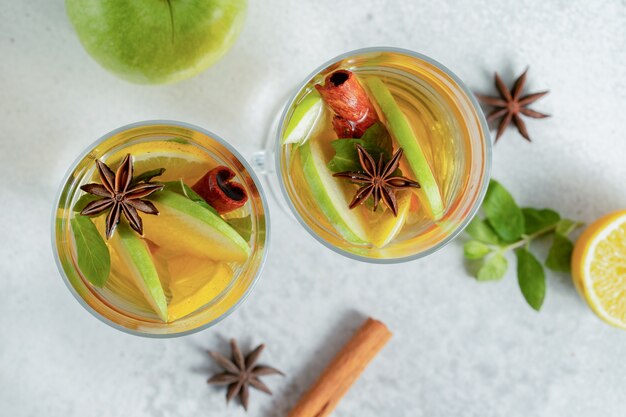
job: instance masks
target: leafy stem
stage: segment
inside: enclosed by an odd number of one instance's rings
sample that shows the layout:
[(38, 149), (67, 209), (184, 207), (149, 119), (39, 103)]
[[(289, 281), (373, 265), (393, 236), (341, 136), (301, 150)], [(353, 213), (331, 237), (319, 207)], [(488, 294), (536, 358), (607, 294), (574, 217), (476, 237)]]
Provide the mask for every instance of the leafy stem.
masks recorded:
[(498, 250), (503, 253), (529, 244), (533, 240), (537, 238), (548, 234), (556, 230), (557, 224), (548, 226), (533, 233), (529, 234), (522, 234), (521, 239), (504, 247), (500, 247)]
[(476, 277), (479, 281), (498, 280), (504, 277), (508, 268), (508, 261), (504, 254), (510, 251), (515, 251), (517, 262), (517, 272), (520, 289), (528, 304), (536, 310), (540, 309), (544, 300), (546, 287), (544, 267), (531, 251), (531, 242), (539, 237), (552, 236), (552, 245), (544, 262), (545, 266), (554, 271), (569, 272), (573, 245), (568, 236), (574, 230), (583, 224), (563, 217), (552, 209), (520, 208), (510, 194), (500, 183), (491, 180), (481, 211), (485, 214), (485, 219), (475, 218), (467, 227), (466, 232), (472, 239), (464, 244), (464, 256), (468, 259), (478, 261)]

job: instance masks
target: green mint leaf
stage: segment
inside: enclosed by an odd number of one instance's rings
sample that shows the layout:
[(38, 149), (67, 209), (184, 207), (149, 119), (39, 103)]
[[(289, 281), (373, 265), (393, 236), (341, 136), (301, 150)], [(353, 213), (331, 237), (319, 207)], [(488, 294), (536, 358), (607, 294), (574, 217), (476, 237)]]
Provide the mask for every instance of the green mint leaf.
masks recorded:
[(464, 243), (464, 254), (465, 258), (470, 259), (480, 259), (487, 255), (491, 250), (488, 246), (481, 242), (476, 240), (472, 240)]
[(328, 168), (333, 172), (358, 171), (362, 169), (360, 164), (356, 147), (356, 144), (360, 144), (377, 162), (382, 154), (385, 161), (390, 160), (390, 155), (383, 149), (373, 144), (364, 142), (364, 139), (338, 139), (331, 143), (335, 151), (335, 155), (328, 163)]
[(165, 168), (159, 168), (157, 169), (151, 170), (144, 172), (133, 178), (133, 179), (130, 186), (135, 185), (141, 182), (148, 182), (154, 178), (162, 175), (166, 170)]
[[(77, 212), (81, 212), (90, 202), (95, 201), (102, 198), (91, 194), (85, 193), (79, 198), (73, 208), (73, 211)], [(96, 216), (91, 216), (94, 217), (98, 217)]]
[(466, 228), (465, 231), (468, 235), (474, 239), (487, 244), (491, 244), (496, 245), (500, 244), (500, 239), (490, 224), (483, 220), (475, 217)]
[(360, 139), (367, 145), (381, 149), (388, 155), (391, 155), (393, 151), (393, 143), (390, 135), (384, 124), (380, 122), (376, 122), (370, 127), (366, 131)]
[(111, 264), (109, 251), (104, 240), (89, 217), (78, 215), (70, 220), (70, 222), (76, 246), (77, 262), (81, 272), (89, 282), (98, 287), (103, 287), (108, 279)]
[(553, 243), (548, 254), (545, 264), (548, 268), (554, 271), (566, 272), (570, 272), (571, 268), (571, 258), (574, 247), (573, 243), (565, 236), (558, 233), (556, 233), (553, 240)]
[(525, 248), (520, 248), (516, 250), (518, 283), (522, 293), (528, 304), (537, 311), (539, 311), (544, 301), (546, 289), (546, 282), (544, 269), (540, 263), (532, 253)]
[(560, 220), (560, 216), (555, 210), (547, 209), (523, 208), (522, 211), (524, 216), (525, 232), (527, 234), (531, 234), (543, 229), (556, 225)]
[(556, 229), (556, 233), (561, 235), (563, 236), (567, 236), (577, 228), (583, 225), (583, 223), (581, 222), (577, 222), (573, 220), (564, 218), (557, 225)]
[(215, 209), (200, 196), (181, 180), (162, 183), (164, 184), (164, 189), (170, 191), (177, 193), (184, 196), (197, 203), (201, 206), (209, 210), (215, 214), (219, 216), (219, 214), (216, 209)]
[(506, 272), (508, 267), (508, 262), (502, 253), (498, 252), (487, 259), (487, 260), (479, 269), (476, 276), (477, 280), (482, 281), (498, 280), (502, 279)]
[(507, 242), (513, 242), (520, 238), (524, 231), (524, 217), (522, 211), (508, 191), (500, 184), (491, 179), (482, 207), (491, 225), (500, 237)]
[(333, 172), (357, 171), (361, 166), (358, 161), (358, 156), (356, 148), (356, 144), (362, 144), (361, 139), (338, 139), (331, 142), (335, 152), (335, 154), (331, 160), (327, 164), (328, 168)]
[(368, 153), (377, 161), (382, 154), (384, 162), (388, 161), (391, 157), (393, 149), (393, 144), (390, 136), (385, 126), (381, 122), (377, 122), (365, 131), (362, 137), (358, 139), (354, 138), (340, 139), (336, 140), (331, 143), (335, 151), (335, 156), (328, 162), (328, 168), (333, 172), (358, 171), (361, 169), (356, 144), (363, 146)]
[(251, 217), (249, 214), (248, 216), (239, 218), (231, 218), (226, 220), (230, 225), (236, 231), (240, 234), (243, 239), (247, 241), (250, 239), (252, 231), (252, 222)]

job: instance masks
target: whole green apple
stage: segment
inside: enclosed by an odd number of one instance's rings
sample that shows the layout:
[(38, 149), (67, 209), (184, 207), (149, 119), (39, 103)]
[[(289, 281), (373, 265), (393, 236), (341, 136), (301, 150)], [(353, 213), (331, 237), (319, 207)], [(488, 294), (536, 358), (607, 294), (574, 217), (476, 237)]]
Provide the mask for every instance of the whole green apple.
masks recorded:
[(217, 61), (233, 44), (243, 25), (248, 0), (66, 0), (67, 11), (82, 44), (92, 57), (104, 67), (126, 80), (138, 83), (170, 83), (196, 75)]

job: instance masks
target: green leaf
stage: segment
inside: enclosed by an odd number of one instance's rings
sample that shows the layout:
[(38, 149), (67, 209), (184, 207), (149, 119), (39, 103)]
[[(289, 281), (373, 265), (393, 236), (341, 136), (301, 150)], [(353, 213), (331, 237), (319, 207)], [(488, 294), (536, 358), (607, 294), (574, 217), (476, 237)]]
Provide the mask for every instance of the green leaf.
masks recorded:
[(215, 208), (214, 208), (208, 203), (200, 196), (182, 181), (182, 179), (178, 181), (164, 182), (164, 190), (171, 191), (184, 196), (195, 202), (219, 216), (219, 214)]
[(252, 222), (251, 217), (249, 214), (248, 216), (239, 218), (232, 218), (226, 220), (230, 225), (234, 229), (247, 241), (249, 240), (252, 232)]
[(377, 122), (367, 129), (361, 138), (365, 144), (377, 147), (385, 151), (387, 155), (391, 155), (393, 151), (393, 143), (390, 134), (382, 122)]
[(70, 220), (70, 222), (76, 245), (77, 258), (77, 262), (81, 272), (92, 284), (98, 287), (103, 287), (108, 279), (110, 270), (110, 255), (106, 243), (89, 217), (78, 215)]
[(577, 228), (582, 226), (584, 224), (581, 222), (577, 222), (573, 220), (564, 218), (557, 225), (556, 229), (556, 233), (561, 235), (563, 236), (567, 236)]
[(491, 180), (482, 207), (491, 225), (500, 237), (507, 242), (513, 242), (519, 239), (524, 231), (524, 217), (521, 210), (507, 190), (500, 184), (494, 180)]
[(472, 240), (464, 243), (464, 254), (465, 258), (470, 259), (480, 259), (487, 255), (491, 250), (488, 246), (481, 242), (476, 240)]
[(533, 254), (525, 248), (520, 248), (516, 250), (517, 262), (517, 268), (518, 282), (522, 293), (528, 304), (537, 311), (539, 311), (543, 303), (545, 297), (546, 287), (545, 273), (543, 267)]
[(502, 253), (498, 252), (487, 259), (487, 260), (479, 269), (476, 276), (477, 280), (482, 281), (498, 280), (502, 279), (506, 272), (508, 267), (508, 262)]
[[(85, 193), (79, 198), (73, 208), (73, 211), (78, 212), (82, 211), (90, 202), (100, 199), (101, 197), (96, 196), (91, 194)], [(94, 217), (98, 217), (96, 216), (91, 216)]]
[(359, 144), (364, 147), (367, 152), (377, 161), (382, 153), (384, 160), (389, 160), (390, 156), (385, 150), (375, 145), (366, 142), (362, 139), (339, 139), (332, 142), (331, 143), (336, 153), (328, 163), (328, 168), (333, 172), (358, 171), (361, 169), (361, 165), (359, 161), (356, 144)]
[(524, 216), (525, 232), (527, 234), (531, 234), (543, 229), (556, 225), (560, 221), (560, 216), (555, 210), (547, 209), (523, 208), (522, 211)]
[(340, 139), (330, 142), (335, 151), (335, 156), (328, 162), (328, 168), (333, 172), (358, 171), (361, 169), (356, 144), (363, 146), (368, 153), (377, 161), (382, 154), (384, 162), (390, 160), (393, 149), (392, 140), (385, 126), (381, 122), (377, 122), (365, 131), (362, 137), (358, 139), (354, 138)]
[(466, 233), (474, 239), (484, 243), (489, 244), (498, 245), (500, 241), (499, 237), (493, 229), (490, 224), (483, 220), (475, 217), (465, 229)]
[(574, 247), (573, 243), (565, 236), (558, 233), (556, 233), (554, 237), (552, 245), (545, 263), (548, 268), (555, 271), (566, 272), (570, 272), (571, 268), (571, 258)]
[(148, 182), (154, 178), (162, 175), (166, 170), (165, 168), (160, 168), (152, 170), (151, 170), (144, 172), (141, 174), (137, 176), (132, 179), (131, 186), (137, 184), (141, 182)]

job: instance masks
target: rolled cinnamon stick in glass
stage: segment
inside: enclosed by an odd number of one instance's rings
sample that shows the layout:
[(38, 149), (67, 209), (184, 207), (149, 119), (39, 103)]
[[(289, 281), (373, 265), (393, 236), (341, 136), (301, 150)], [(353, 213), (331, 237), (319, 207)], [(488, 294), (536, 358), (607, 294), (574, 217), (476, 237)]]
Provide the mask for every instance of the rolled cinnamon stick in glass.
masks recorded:
[(379, 120), (376, 111), (369, 98), (367, 93), (358, 80), (353, 72), (345, 70), (337, 70), (326, 77), (324, 85), (316, 85), (315, 87), (324, 101), (331, 107), (335, 114), (333, 121), (333, 127), (339, 138), (360, 138), (369, 127)]
[(335, 408), (343, 396), (353, 384), (371, 361), (390, 339), (392, 334), (382, 322), (369, 318), (365, 322), (342, 349), (334, 358), (311, 388), (302, 397), (298, 403), (289, 414), (288, 417), (324, 417), (329, 415)]

